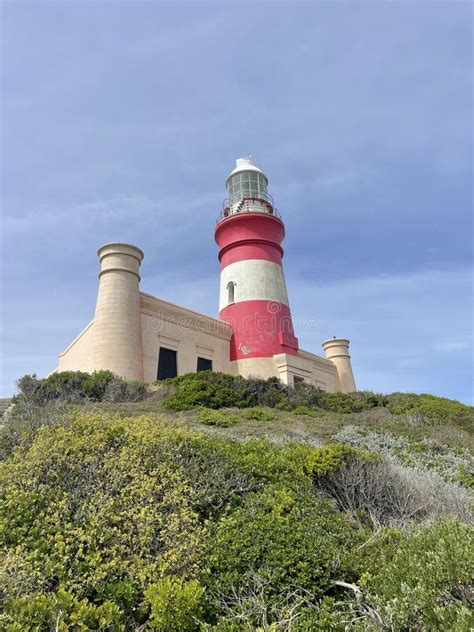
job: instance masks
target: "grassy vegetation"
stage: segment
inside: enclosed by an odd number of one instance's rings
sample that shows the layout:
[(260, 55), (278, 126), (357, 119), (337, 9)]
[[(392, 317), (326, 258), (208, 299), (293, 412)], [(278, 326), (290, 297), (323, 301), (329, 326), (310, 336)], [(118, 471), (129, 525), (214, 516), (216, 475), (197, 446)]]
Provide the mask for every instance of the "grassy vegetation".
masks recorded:
[[(377, 630), (469, 630), (473, 628), (471, 552), (474, 542), (472, 523), (472, 409), (457, 402), (423, 395), (327, 394), (307, 386), (294, 390), (276, 382), (202, 373), (183, 377), (132, 396), (139, 401), (127, 401), (127, 387), (116, 390), (113, 401), (97, 377), (60, 375), (44, 385), (25, 379), (15, 408), (0, 435), (0, 529), (4, 553), (0, 589), (4, 598), (0, 628), (14, 632), (33, 630), (137, 630), (238, 632), (242, 631)], [(72, 398), (66, 384), (75, 384)]]
[(16, 398), (18, 402), (41, 405), (53, 401), (59, 401), (65, 403), (74, 403), (88, 401), (137, 401), (143, 399), (146, 395), (146, 387), (144, 383), (136, 381), (127, 381), (115, 375), (111, 371), (104, 370), (90, 373), (75, 371), (53, 373), (45, 379), (39, 379), (34, 375), (25, 375), (18, 382), (19, 394)]

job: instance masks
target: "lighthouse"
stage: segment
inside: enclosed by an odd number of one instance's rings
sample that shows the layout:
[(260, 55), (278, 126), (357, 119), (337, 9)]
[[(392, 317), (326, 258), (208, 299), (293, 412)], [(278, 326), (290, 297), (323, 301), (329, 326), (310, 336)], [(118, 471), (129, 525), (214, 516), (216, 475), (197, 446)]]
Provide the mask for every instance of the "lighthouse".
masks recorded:
[(227, 196), (215, 226), (215, 238), (219, 247), (220, 279), (219, 313), (217, 319), (140, 290), (141, 266), (144, 255), (140, 247), (117, 240), (101, 246), (97, 253), (100, 261), (98, 294), (94, 317), (59, 356), (58, 371), (94, 371), (107, 369), (128, 380), (141, 380), (148, 383), (202, 370), (223, 372), (245, 377), (276, 378), (291, 386), (304, 382), (332, 392), (356, 391), (349, 350), (350, 342), (346, 337), (335, 337), (322, 343), (325, 357), (300, 348), (293, 326), (283, 267), (284, 224), (269, 192), (267, 175), (249, 158), (240, 158), (226, 180)]
[(229, 323), (232, 329), (230, 348), (230, 361), (235, 364), (237, 372), (247, 374), (263, 374), (267, 364), (270, 373), (274, 373), (273, 357), (282, 354), (298, 356), (298, 341), (295, 337), (283, 268), (283, 251), (282, 244), (285, 234), (284, 224), (268, 191), (268, 179), (264, 172), (248, 158), (240, 158), (226, 180), (227, 197), (215, 228), (215, 238), (219, 247), (220, 277), (219, 318)]

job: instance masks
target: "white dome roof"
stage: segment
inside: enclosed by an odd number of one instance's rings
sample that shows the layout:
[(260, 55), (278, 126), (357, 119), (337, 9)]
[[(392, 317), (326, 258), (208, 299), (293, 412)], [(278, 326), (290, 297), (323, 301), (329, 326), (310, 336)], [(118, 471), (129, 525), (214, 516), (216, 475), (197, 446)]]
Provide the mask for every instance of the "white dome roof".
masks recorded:
[(237, 173), (244, 171), (254, 171), (259, 173), (263, 175), (268, 183), (268, 179), (266, 175), (259, 167), (255, 165), (250, 156), (248, 157), (244, 157), (236, 159), (236, 166), (229, 175), (226, 180), (226, 184), (230, 177)]

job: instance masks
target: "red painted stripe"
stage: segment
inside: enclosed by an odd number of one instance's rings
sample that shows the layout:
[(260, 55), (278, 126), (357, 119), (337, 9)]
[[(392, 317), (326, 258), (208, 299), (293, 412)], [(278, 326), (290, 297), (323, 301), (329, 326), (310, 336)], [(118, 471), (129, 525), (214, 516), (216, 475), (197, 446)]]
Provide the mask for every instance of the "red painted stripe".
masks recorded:
[(221, 269), (233, 263), (245, 260), (252, 260), (257, 259), (270, 261), (282, 265), (282, 260), (283, 252), (281, 248), (268, 242), (259, 242), (255, 241), (251, 242), (246, 241), (230, 245), (220, 251)]
[[(220, 248), (219, 261), (227, 261), (223, 265), (250, 258), (260, 258), (280, 263), (283, 252), (281, 246), (285, 233), (283, 222), (274, 216), (263, 213), (244, 213), (231, 216), (217, 225), (215, 233), (215, 239)], [(241, 249), (245, 246), (249, 248), (249, 256)]]
[(219, 317), (229, 323), (233, 330), (230, 347), (230, 360), (264, 357), (270, 357), (276, 354), (285, 353), (292, 355), (297, 355), (298, 341), (294, 334), (293, 326), (289, 307), (281, 303), (265, 300), (242, 301), (227, 306), (220, 312)]

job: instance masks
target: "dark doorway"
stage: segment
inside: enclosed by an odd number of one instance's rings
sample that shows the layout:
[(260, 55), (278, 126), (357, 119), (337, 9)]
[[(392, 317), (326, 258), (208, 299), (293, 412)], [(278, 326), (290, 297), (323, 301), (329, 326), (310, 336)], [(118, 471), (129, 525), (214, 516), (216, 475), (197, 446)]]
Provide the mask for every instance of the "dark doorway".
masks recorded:
[(198, 357), (197, 360), (197, 371), (213, 370), (212, 369), (212, 360), (200, 357)]
[(163, 380), (168, 378), (177, 377), (177, 351), (161, 347), (159, 353), (159, 357), (157, 377), (158, 380)]

